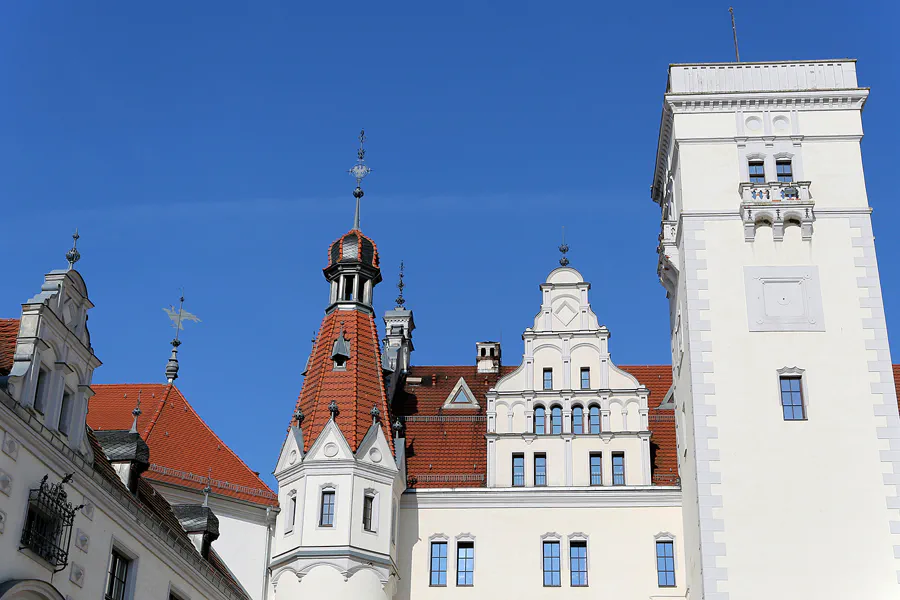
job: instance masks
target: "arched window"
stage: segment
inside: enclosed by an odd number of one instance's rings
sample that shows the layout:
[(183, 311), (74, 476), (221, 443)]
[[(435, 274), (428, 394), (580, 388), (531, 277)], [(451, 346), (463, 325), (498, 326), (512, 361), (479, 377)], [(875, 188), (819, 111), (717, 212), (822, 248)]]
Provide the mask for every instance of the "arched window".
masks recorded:
[(583, 408), (577, 405), (573, 408), (572, 423), (572, 432), (575, 434), (583, 434), (584, 430), (584, 421)]
[(560, 406), (553, 406), (551, 409), (551, 434), (562, 434), (562, 411)]
[(597, 405), (592, 405), (589, 410), (589, 421), (590, 433), (594, 434), (596, 433), (600, 433), (601, 429), (600, 410)]
[(546, 416), (544, 407), (540, 406), (535, 408), (534, 415), (534, 433), (540, 435), (545, 434), (545, 420)]

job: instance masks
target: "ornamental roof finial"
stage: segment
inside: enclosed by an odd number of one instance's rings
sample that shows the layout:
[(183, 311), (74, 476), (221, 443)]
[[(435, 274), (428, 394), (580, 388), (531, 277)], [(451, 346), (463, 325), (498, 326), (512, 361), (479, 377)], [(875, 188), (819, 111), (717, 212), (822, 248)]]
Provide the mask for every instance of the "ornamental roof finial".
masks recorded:
[(405, 300), (403, 296), (403, 291), (406, 286), (404, 282), (404, 270), (405, 266), (403, 261), (401, 261), (399, 271), (399, 280), (396, 287), (398, 288), (399, 292), (396, 302), (397, 308), (401, 309), (404, 308)]
[(183, 310), (184, 299), (185, 301), (182, 288), (180, 299), (180, 303), (177, 312), (173, 304), (168, 308), (162, 308), (173, 322), (172, 325), (176, 330), (175, 338), (171, 341), (172, 348), (172, 352), (166, 366), (166, 377), (169, 384), (172, 384), (178, 376), (179, 367), (177, 355), (178, 348), (181, 344), (179, 337), (180, 330), (184, 330), (183, 322), (188, 321), (200, 322), (201, 320), (195, 315)]
[(330, 413), (331, 413), (331, 419), (334, 420), (339, 411), (339, 409), (338, 405), (335, 400), (332, 400), (329, 404), (328, 408)]
[(305, 418), (305, 416), (301, 408), (298, 407), (295, 412), (294, 414), (294, 418), (297, 422), (298, 426), (302, 424)]
[(208, 508), (208, 499), (211, 492), (211, 466), (208, 471), (208, 476), (206, 485), (203, 489), (204, 497), (203, 506)]
[(364, 143), (366, 139), (364, 129), (362, 129), (358, 137), (360, 145), (357, 154), (357, 163), (347, 171), (356, 179), (356, 187), (353, 192), (356, 202), (353, 230), (360, 230), (360, 200), (364, 195), (361, 185), (362, 180), (373, 170), (365, 164), (365, 157), (366, 151), (364, 147)]
[(137, 402), (136, 407), (132, 410), (133, 419), (133, 423), (129, 433), (137, 433), (137, 428), (138, 418), (142, 413), (140, 406), (141, 401), (142, 389), (139, 388)]
[(80, 258), (80, 253), (77, 249), (77, 241), (80, 237), (79, 233), (77, 228), (72, 236), (73, 240), (73, 246), (65, 255), (67, 260), (69, 264), (68, 269), (70, 270), (74, 269), (75, 264)]
[(400, 420), (398, 417), (393, 424), (392, 428), (394, 431), (396, 439), (400, 437), (400, 433), (402, 429), (402, 425)]
[(565, 243), (565, 228), (563, 225), (562, 230), (562, 243), (558, 248), (562, 255), (559, 260), (559, 264), (564, 267), (569, 265), (569, 260), (566, 255), (569, 250), (569, 246)]
[(377, 406), (378, 405), (373, 405), (372, 410), (371, 408), (370, 415), (372, 416), (373, 420), (373, 424), (378, 422), (380, 418), (380, 411)]

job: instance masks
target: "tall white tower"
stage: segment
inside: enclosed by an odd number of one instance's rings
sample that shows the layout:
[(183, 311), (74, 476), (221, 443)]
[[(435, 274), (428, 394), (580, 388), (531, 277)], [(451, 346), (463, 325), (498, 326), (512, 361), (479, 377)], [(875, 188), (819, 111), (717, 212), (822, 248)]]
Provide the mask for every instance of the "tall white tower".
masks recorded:
[(854, 60), (673, 65), (669, 68), (652, 194), (662, 211), (658, 269), (669, 299), (680, 469), (683, 484), (686, 565), (690, 599), (900, 598), (900, 424), (860, 149), (862, 109), (869, 90), (858, 87)]

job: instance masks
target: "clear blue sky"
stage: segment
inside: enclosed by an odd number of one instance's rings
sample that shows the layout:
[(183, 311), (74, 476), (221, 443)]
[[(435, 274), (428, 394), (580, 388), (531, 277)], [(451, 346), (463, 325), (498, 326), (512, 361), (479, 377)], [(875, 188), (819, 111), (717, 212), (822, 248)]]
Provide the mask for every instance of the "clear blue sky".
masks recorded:
[[(733, 59), (727, 2), (443, 3), (437, 12), (427, 3), (341, 3), (328, 13), (307, 12), (308, 2), (249, 7), (231, 2), (152, 3), (32, 2), (0, 5), (0, 195), (3, 205), (1, 316), (18, 317), (21, 302), (37, 292), (46, 270), (64, 267), (72, 229), (80, 227), (81, 270), (95, 305), (90, 321), (93, 345), (103, 364), (94, 382), (161, 382), (173, 332), (163, 311), (185, 286), (188, 309), (204, 319), (184, 332), (179, 386), (208, 423), (255, 469), (270, 474), (302, 381), (302, 369), (328, 297), (322, 273), (328, 244), (352, 225), (352, 179), (344, 172), (354, 163), (357, 131), (366, 127), (372, 175), (367, 179), (361, 226), (380, 246), (385, 282), (375, 289), (378, 313), (392, 306), (397, 263), (407, 261), (407, 300), (417, 319), (415, 364), (472, 364), (477, 340), (503, 338), (505, 363), (516, 364), (521, 356), (521, 333), (539, 308), (538, 284), (556, 264), (560, 227), (566, 225), (573, 263), (592, 283), (593, 308), (611, 329), (613, 360), (619, 363), (669, 363), (666, 299), (655, 273), (659, 211), (649, 197), (667, 63)], [(857, 57), (860, 83), (873, 89), (864, 113), (864, 158), (895, 362), (900, 360), (899, 239), (891, 227), (900, 217), (896, 200), (898, 71), (896, 3), (780, 2), (735, 2), (743, 60)]]

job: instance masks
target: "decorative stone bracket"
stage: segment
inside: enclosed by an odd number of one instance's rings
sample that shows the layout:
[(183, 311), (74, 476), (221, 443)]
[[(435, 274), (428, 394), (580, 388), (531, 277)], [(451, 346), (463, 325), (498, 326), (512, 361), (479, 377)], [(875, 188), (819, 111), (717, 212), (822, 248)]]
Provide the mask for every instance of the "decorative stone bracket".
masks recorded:
[(674, 294), (677, 289), (677, 285), (679, 274), (678, 266), (680, 261), (679, 250), (677, 244), (678, 224), (676, 221), (664, 220), (661, 224), (661, 230), (658, 240), (658, 275), (661, 282), (668, 292)]
[(796, 223), (800, 226), (802, 240), (810, 241), (813, 233), (814, 211), (814, 202), (810, 200), (792, 200), (783, 202), (761, 201), (742, 202), (740, 212), (744, 227), (745, 241), (754, 242), (757, 224), (770, 224), (773, 229), (773, 240), (778, 241), (783, 241), (785, 224)]

